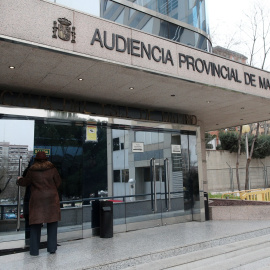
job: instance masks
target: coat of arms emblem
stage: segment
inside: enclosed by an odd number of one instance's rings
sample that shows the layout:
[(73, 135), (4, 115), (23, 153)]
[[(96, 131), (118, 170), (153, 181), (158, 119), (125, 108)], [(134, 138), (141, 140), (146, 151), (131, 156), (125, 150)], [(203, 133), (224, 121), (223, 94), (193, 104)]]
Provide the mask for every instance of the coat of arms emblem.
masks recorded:
[(53, 33), (52, 37), (55, 38), (57, 38), (56, 33), (58, 29), (58, 37), (61, 39), (65, 41), (69, 41), (72, 36), (72, 38), (71, 42), (74, 43), (75, 43), (75, 36), (76, 38), (75, 30), (75, 26), (71, 27), (71, 23), (68, 19), (64, 18), (58, 18), (58, 21), (59, 23), (57, 28), (57, 23), (55, 20), (53, 23)]

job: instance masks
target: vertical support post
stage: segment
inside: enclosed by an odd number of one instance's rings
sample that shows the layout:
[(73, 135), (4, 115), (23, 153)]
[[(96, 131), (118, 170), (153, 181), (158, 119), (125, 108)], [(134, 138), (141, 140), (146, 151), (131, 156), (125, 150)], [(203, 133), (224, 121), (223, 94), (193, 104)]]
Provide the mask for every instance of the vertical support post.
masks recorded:
[(1, 220), (5, 219), (4, 218), (4, 207), (5, 206), (1, 205)]
[(153, 158), (151, 158), (150, 161), (150, 172), (151, 188), (151, 206), (153, 213), (154, 211), (154, 205), (153, 190)]
[(166, 163), (167, 159), (164, 159), (164, 181), (165, 197), (165, 206), (167, 211), (168, 211), (168, 207), (167, 194), (167, 161)]
[[(17, 231), (21, 230), (20, 229), (20, 220), (21, 204), (21, 192), (19, 184), (18, 186), (17, 203)], [(20, 156), (19, 161), (19, 167), (18, 176), (21, 177), (22, 175), (22, 156)]]

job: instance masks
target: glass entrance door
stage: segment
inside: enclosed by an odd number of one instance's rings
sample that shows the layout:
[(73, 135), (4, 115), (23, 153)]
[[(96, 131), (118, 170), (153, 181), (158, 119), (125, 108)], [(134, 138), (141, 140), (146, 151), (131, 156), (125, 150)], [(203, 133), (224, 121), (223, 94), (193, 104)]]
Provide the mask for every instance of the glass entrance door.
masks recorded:
[(163, 151), (164, 171), (163, 175), (164, 187), (164, 193), (162, 193), (162, 221), (163, 225), (174, 224), (174, 223), (185, 222), (186, 220), (184, 208), (184, 199), (183, 176), (183, 167), (181, 143), (181, 136), (180, 132), (164, 132), (164, 139), (166, 147)]
[(140, 228), (144, 228), (158, 226), (162, 225), (162, 208), (161, 195), (164, 191), (163, 178), (163, 158), (164, 138), (164, 134), (157, 130), (149, 130), (146, 128), (134, 128), (130, 130), (129, 141), (129, 157), (128, 161), (129, 167), (129, 178), (130, 176), (129, 184), (130, 196), (129, 198), (130, 202), (126, 204), (126, 216), (127, 230), (132, 230)]
[(121, 230), (131, 230), (177, 223), (185, 221), (183, 181), (181, 147), (181, 137), (180, 132), (157, 130), (140, 127), (138, 128), (129, 128), (125, 130), (117, 129), (112, 129), (111, 134), (112, 156), (111, 160), (112, 182), (112, 194), (115, 200), (114, 209), (118, 209), (114, 215), (115, 225), (122, 225)]
[(135, 202), (133, 204), (127, 204), (127, 216), (131, 216), (127, 220), (127, 229), (130, 230), (143, 227), (158, 226), (182, 222), (185, 222), (184, 209), (183, 178), (182, 169), (181, 144), (181, 138), (180, 131), (152, 130), (141, 128), (131, 130), (129, 156), (129, 169), (133, 172), (133, 176), (130, 172), (130, 178), (134, 179), (134, 195)]

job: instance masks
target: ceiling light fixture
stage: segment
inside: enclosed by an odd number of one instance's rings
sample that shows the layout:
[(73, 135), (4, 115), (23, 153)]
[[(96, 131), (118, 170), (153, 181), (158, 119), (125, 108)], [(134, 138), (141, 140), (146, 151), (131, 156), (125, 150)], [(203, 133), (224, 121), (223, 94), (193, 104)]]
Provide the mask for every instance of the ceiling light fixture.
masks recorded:
[(82, 78), (78, 78), (79, 82), (80, 81), (84, 80)]
[(15, 66), (9, 66), (10, 69), (15, 69)]
[(133, 87), (129, 87), (130, 90), (133, 90), (135, 88)]

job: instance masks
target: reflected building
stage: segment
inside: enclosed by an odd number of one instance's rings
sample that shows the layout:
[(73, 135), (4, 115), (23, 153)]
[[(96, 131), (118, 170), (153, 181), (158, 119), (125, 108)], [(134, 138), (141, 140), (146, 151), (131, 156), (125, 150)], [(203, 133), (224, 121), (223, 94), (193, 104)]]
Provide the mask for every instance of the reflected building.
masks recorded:
[(100, 12), (100, 16), (104, 18), (142, 31), (151, 34), (168, 39), (200, 49), (207, 51), (211, 51), (211, 44), (209, 36), (209, 29), (206, 8), (206, 0), (193, 0), (189, 1), (177, 0), (123, 0), (119, 1), (101, 0)]
[(28, 145), (14, 145), (7, 142), (0, 142), (0, 184), (1, 192), (0, 199), (3, 200), (8, 199), (12, 199), (16, 200), (17, 192), (17, 188), (16, 182), (19, 170), (19, 160), (22, 156), (22, 171), (28, 166), (28, 163), (34, 152), (28, 150)]

